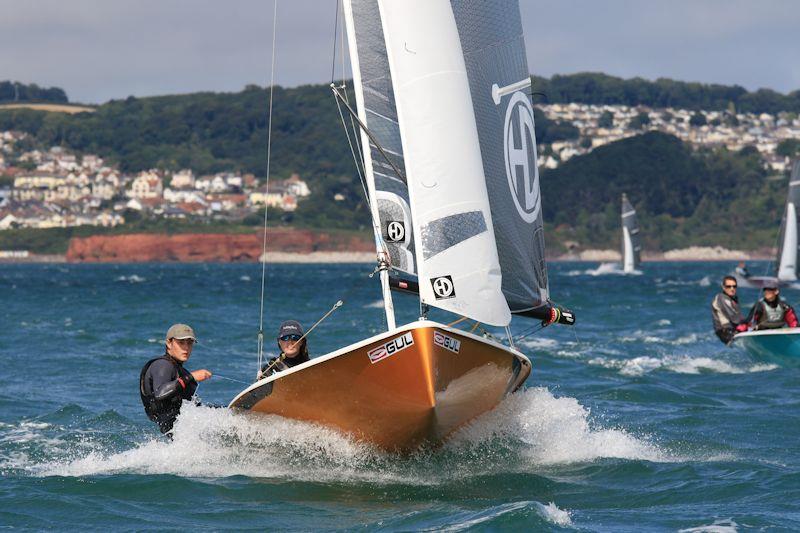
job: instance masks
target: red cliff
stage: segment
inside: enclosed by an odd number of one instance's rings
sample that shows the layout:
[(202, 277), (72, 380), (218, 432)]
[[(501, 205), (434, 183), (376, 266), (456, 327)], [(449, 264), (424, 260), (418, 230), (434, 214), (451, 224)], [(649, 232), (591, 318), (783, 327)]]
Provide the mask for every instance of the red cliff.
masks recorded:
[[(263, 232), (248, 234), (179, 234), (175, 235), (153, 234), (134, 234), (107, 236), (95, 236), (71, 239), (66, 256), (68, 262), (215, 262), (258, 261), (263, 248)], [(274, 251), (305, 254), (317, 251), (374, 252), (374, 244), (366, 238), (356, 235), (329, 234), (310, 231), (279, 228), (269, 230), (267, 237), (267, 251)]]

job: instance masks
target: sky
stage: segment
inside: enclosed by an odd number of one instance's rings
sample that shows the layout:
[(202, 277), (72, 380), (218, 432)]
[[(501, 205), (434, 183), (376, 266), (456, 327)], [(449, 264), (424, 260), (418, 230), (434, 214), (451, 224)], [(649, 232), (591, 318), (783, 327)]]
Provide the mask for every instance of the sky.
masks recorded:
[[(273, 0), (0, 0), (0, 79), (63, 88), (72, 102), (99, 103), (121, 98), (206, 91), (238, 91), (251, 82), (264, 86), (269, 83), (273, 20)], [(544, 76), (590, 71), (624, 77), (660, 78), (741, 86), (753, 90), (764, 87), (785, 93), (800, 89), (800, 0), (520, 0), (530, 72)], [(336, 0), (278, 0), (277, 13), (275, 84), (286, 86), (330, 82)]]

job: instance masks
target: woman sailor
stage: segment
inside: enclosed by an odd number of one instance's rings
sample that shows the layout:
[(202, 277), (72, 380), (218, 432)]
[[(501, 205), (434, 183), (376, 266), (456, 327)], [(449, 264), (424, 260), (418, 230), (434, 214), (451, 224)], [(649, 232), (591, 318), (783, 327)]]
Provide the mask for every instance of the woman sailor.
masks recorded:
[(258, 374), (257, 379), (261, 379), (273, 374), (301, 364), (310, 360), (306, 339), (301, 324), (293, 320), (287, 320), (281, 324), (277, 338), (280, 355), (267, 361)]

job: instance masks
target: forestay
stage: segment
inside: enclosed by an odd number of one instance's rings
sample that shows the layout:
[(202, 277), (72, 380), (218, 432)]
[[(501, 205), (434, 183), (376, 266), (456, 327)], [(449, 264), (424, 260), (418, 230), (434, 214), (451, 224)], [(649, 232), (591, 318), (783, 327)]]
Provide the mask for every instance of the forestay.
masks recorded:
[(639, 268), (641, 262), (640, 258), (641, 248), (638, 223), (635, 210), (624, 193), (622, 195), (622, 208), (621, 212), (622, 230), (622, 240), (623, 270), (626, 272), (631, 272)]
[[(393, 85), (407, 175), (414, 231), (417, 236), (415, 251), (421, 301), (492, 325), (505, 326), (510, 322), (510, 312), (501, 288), (501, 273), (476, 121), (465, 62), (453, 9), (447, 0), (378, 0)], [(485, 90), (491, 94), (491, 84)]]
[(794, 164), (791, 174), (786, 205), (781, 227), (777, 257), (777, 276), (780, 281), (797, 281), (798, 230), (797, 210), (800, 205), (800, 160)]

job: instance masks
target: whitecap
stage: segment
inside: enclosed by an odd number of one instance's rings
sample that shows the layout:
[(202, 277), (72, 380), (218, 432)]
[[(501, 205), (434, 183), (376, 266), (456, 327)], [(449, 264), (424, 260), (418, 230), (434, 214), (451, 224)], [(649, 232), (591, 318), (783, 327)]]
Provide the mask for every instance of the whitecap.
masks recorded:
[(519, 453), (533, 465), (587, 462), (602, 458), (634, 459), (661, 462), (676, 460), (648, 441), (635, 437), (623, 429), (610, 429), (595, 427), (590, 420), (590, 412), (574, 398), (568, 397), (557, 398), (545, 388), (531, 388), (510, 396), (493, 411), (480, 417), (473, 423), (457, 432), (448, 446), (474, 446), (498, 437), (522, 443)]
[(730, 518), (725, 520), (715, 520), (712, 524), (689, 528), (681, 529), (680, 528), (679, 533), (735, 533), (738, 529), (738, 524)]

